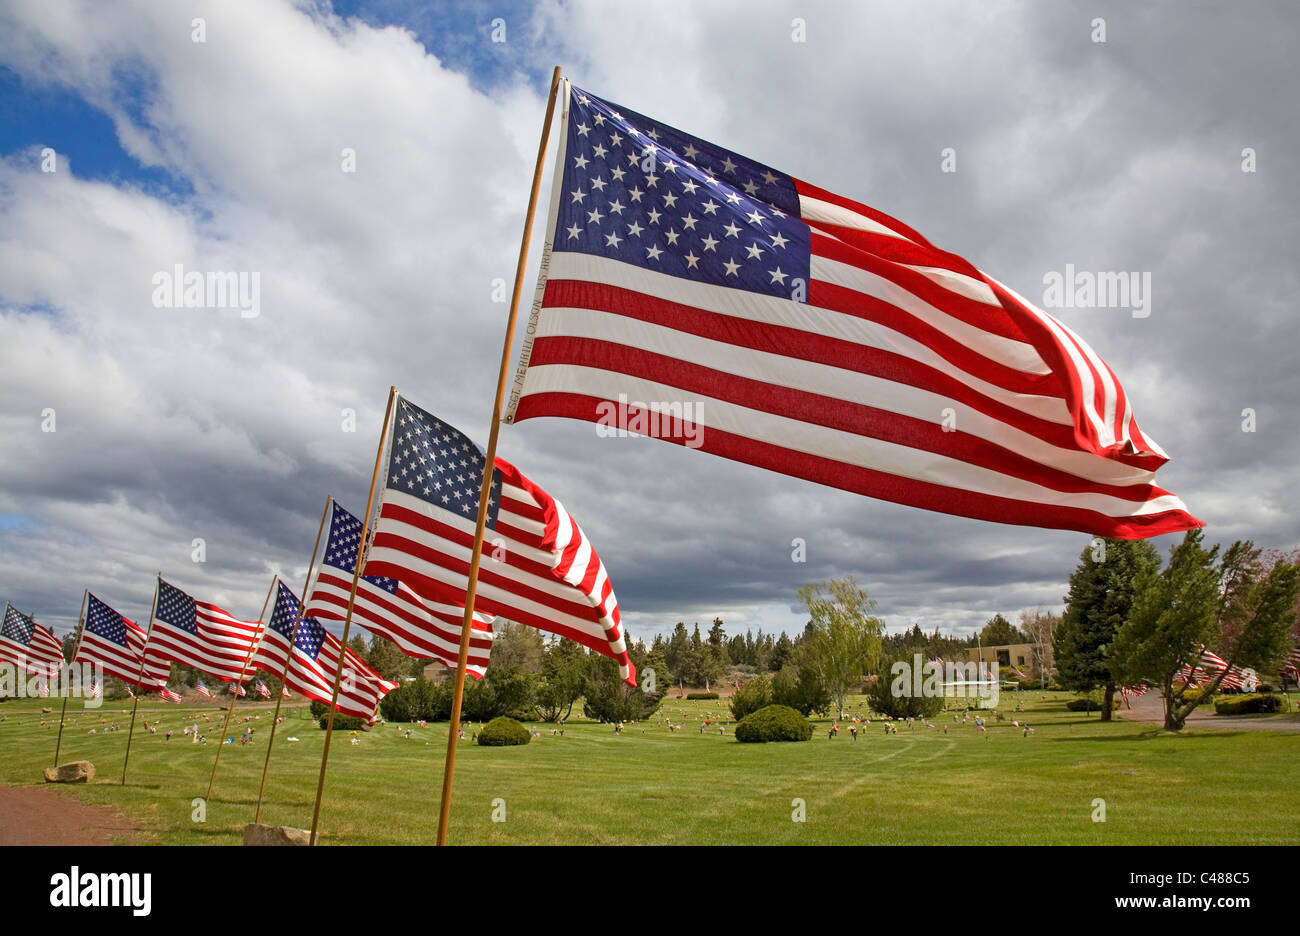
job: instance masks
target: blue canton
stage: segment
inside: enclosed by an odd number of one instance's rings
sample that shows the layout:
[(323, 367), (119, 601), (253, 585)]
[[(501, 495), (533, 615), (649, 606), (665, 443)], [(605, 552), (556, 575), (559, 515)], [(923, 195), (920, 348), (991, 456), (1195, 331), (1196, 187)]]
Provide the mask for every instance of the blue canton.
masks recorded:
[(89, 597), (85, 627), (88, 632), (127, 648), (126, 627), (123, 617), (91, 594)]
[[(403, 398), (399, 397), (387, 482), (387, 487), (420, 499), (434, 506), (470, 520), (476, 520), (486, 455), (477, 446), (459, 431)], [(495, 528), (501, 492), (501, 472), (494, 467), (489, 495), (486, 527)]]
[(158, 605), (156, 614), (157, 618), (170, 625), (196, 636), (198, 632), (196, 621), (195, 602), (189, 595), (159, 579), (159, 588)]
[(799, 199), (792, 179), (761, 164), (636, 113), (620, 109), (575, 87), (572, 91), (565, 158), (553, 249), (609, 257), (648, 269), (704, 283), (786, 298), (805, 297), (810, 267), (810, 230), (799, 218)]

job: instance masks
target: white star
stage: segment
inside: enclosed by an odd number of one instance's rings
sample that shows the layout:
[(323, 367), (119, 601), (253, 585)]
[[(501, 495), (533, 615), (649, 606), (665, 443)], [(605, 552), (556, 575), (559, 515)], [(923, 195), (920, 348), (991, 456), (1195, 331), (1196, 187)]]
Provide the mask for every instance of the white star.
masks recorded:
[(697, 219), (694, 218), (692, 214), (689, 213), (682, 218), (686, 230), (692, 230), (697, 222)]
[(726, 193), (726, 200), (732, 204), (739, 204), (741, 199), (734, 191)]
[(644, 193), (637, 187), (632, 188), (628, 193), (633, 202), (639, 202)]
[(621, 145), (623, 138), (616, 130), (610, 137), (610, 142), (612, 146), (617, 147)]
[(625, 207), (621, 203), (620, 201), (616, 199), (608, 206), (611, 213), (621, 214)]
[(762, 215), (756, 210), (746, 215), (752, 224), (760, 225), (763, 219)]
[(585, 193), (580, 190), (576, 190), (570, 194), (572, 194), (572, 202), (577, 203), (581, 203), (585, 197)]
[(738, 277), (737, 271), (739, 268), (739, 264), (735, 263), (733, 259), (723, 265), (726, 269), (727, 275), (737, 275)]
[(683, 184), (683, 190), (684, 194), (693, 194), (700, 187), (693, 181), (689, 179)]
[(693, 144), (688, 144), (686, 148), (683, 151), (686, 158), (692, 161), (694, 161), (696, 157), (699, 153), (698, 149), (693, 146)]
[(636, 165), (641, 160), (635, 152), (627, 153), (627, 160), (630, 165)]
[(612, 179), (617, 182), (620, 182), (625, 174), (625, 171), (620, 168), (613, 168), (611, 172)]
[(665, 173), (670, 172), (675, 172), (677, 167), (675, 163), (671, 161), (666, 161), (663, 166), (663, 170)]
[(778, 282), (783, 285), (784, 285), (785, 280), (789, 274), (782, 272), (779, 266), (774, 271), (768, 271), (771, 278), (771, 283), (774, 284)]
[(671, 246), (676, 246), (676, 241), (680, 235), (672, 229), (664, 234)]
[(711, 200), (703, 204), (702, 208), (705, 213), (710, 215), (715, 214), (720, 206)]
[(656, 187), (658, 178), (655, 174), (651, 173), (646, 176), (647, 187), (650, 188)]
[(676, 199), (679, 197), (670, 193), (664, 196), (664, 202), (666, 207), (670, 208), (674, 207)]
[(604, 124), (606, 118), (600, 113), (597, 112), (593, 114), (593, 121), (598, 127)]
[(588, 127), (584, 124), (579, 124), (576, 129), (579, 135), (585, 137), (590, 131), (590, 127)]
[(593, 190), (598, 190), (603, 191), (604, 187), (607, 183), (602, 179), (598, 177), (591, 181), (591, 183)]
[(756, 242), (747, 247), (749, 258), (758, 259), (764, 251)]
[(606, 148), (602, 144), (597, 144), (593, 149), (593, 155), (598, 158), (604, 158), (607, 152)]
[(733, 174), (737, 167), (731, 160), (729, 156), (723, 161), (723, 170), (728, 174)]
[(657, 261), (663, 251), (655, 246), (653, 246), (647, 249), (647, 259), (652, 259)]
[(694, 255), (692, 251), (687, 253), (684, 258), (686, 260), (689, 269), (693, 269), (697, 268), (699, 258)]
[(579, 236), (580, 232), (580, 228), (575, 224), (567, 229), (570, 239), (575, 239)]
[(787, 217), (784, 212), (777, 208), (773, 208), (773, 213), (776, 217), (781, 218)]
[(764, 181), (769, 185), (775, 184), (778, 180), (776, 176), (772, 174), (770, 170), (766, 170), (763, 174)]
[(647, 132), (646, 135), (653, 139), (658, 140), (657, 130), (652, 129)]
[(783, 248), (788, 241), (779, 231), (773, 235), (771, 244), (778, 248)]
[(643, 229), (635, 220), (632, 224), (628, 225), (628, 232), (629, 236), (639, 236), (639, 235)]
[(616, 249), (622, 238), (618, 237), (616, 233), (611, 233), (606, 236), (606, 246), (615, 247)]
[(703, 241), (704, 248), (706, 252), (715, 250), (716, 244), (719, 242), (710, 235), (706, 235), (706, 237)]
[(726, 233), (726, 236), (731, 237), (737, 237), (740, 230), (734, 223), (730, 223), (723, 228)]
[[(747, 193), (752, 196), (758, 191), (758, 186), (752, 179), (751, 181), (746, 182), (743, 187)], [(603, 155), (602, 153), (597, 155)]]
[(587, 165), (589, 160), (580, 155), (574, 158), (574, 166), (579, 169), (584, 169)]
[(599, 222), (603, 216), (598, 209), (594, 209), (588, 213), (589, 223), (599, 223)]
[(652, 207), (648, 214), (649, 221), (653, 224), (657, 224), (662, 214)]

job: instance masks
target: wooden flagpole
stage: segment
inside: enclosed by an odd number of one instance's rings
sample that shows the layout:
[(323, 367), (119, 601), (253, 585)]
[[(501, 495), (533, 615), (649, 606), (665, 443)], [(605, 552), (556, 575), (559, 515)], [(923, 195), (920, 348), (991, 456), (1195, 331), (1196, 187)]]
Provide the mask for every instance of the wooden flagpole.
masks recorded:
[[(142, 656), (139, 673), (136, 683), (138, 689), (142, 681), (145, 664), (145, 654), (148, 648), (148, 640), (151, 634), (155, 616), (160, 588), (161, 572), (159, 571), (156, 578), (155, 594), (151, 610), (149, 625), (146, 637), (145, 647), (142, 651)], [(125, 785), (127, 770), (135, 720), (138, 707), (139, 697), (133, 696), (132, 718), (128, 734), (128, 739), (124, 761), (121, 784)]]
[(336, 707), (343, 669), (347, 654), (347, 643), (358, 584), (366, 551), (370, 520), (378, 477), (386, 445), (397, 392), (395, 386), (391, 386), (376, 457), (356, 561), (346, 614), (339, 655), (328, 714), (326, 733), (311, 826), (309, 845), (317, 845), (319, 816)]
[[(84, 626), (86, 604), (88, 599), (88, 587), (83, 593), (83, 600), (79, 616), (79, 622), (74, 641), (72, 657), (64, 663), (70, 668), (71, 662), (75, 659)], [(68, 699), (68, 695), (63, 692), (64, 688), (61, 677), (60, 691), (63, 696), (63, 700), (58, 737), (56, 744), (56, 750), (53, 767), (58, 767), (61, 744)], [(104, 693), (104, 687), (100, 686), (101, 698)]]
[[(235, 688), (242, 688), (242, 683), (247, 668), (265, 630), (264, 620), (267, 607), (279, 576), (275, 575), (268, 591), (259, 619), (259, 629), (250, 643), (249, 649), (236, 682), (232, 684)], [(205, 799), (210, 799), (211, 792), (220, 758), (221, 751), (224, 746), (226, 735), (232, 714), (239, 697), (238, 693), (234, 692), (228, 708), (216, 752)]]
[(437, 846), (445, 845), (449, 814), (467, 659), (473, 619), (474, 603), (494, 464), (511, 356), (512, 343), (522, 291), (532, 228), (541, 185), (543, 169), (557, 97), (561, 82), (561, 67), (556, 65), (553, 74), (518, 258), (514, 287), (502, 351), (497, 387), (481, 486), (476, 529), (469, 572), (457, 668), (453, 692), (449, 734), (440, 806)]
[(326, 500), (302, 592), (300, 594), (294, 625), (291, 629), (284, 668), (281, 674), (281, 689), (278, 695), (264, 765), (255, 812), (254, 823), (259, 823), (271, 755), (284, 693), (284, 684), (293, 656), (293, 646), (298, 620), (302, 617), (309, 586), (322, 534), (332, 503), (332, 495), (328, 495)]

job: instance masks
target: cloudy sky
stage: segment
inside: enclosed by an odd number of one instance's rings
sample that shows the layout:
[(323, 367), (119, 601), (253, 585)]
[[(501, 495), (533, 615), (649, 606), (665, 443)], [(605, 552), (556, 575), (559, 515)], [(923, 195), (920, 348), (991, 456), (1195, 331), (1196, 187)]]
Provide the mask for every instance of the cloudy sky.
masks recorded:
[[(1052, 309), (1101, 353), (1126, 385), (1143, 429), (1173, 457), (1159, 479), (1208, 524), (1211, 541), (1245, 538), (1284, 549), (1300, 543), (1292, 486), (1300, 458), (1296, 327), (1300, 70), (1292, 50), (1300, 13), (1284, 4), (938, 2), (534, 3), (260, 0), (9, 0), (0, 11), (0, 596), (62, 633), (74, 625), (85, 586), (129, 616), (147, 620), (155, 573), (242, 616), (255, 616), (275, 571), (299, 589), (326, 494), (362, 510), (389, 384), (485, 444), (507, 307), (493, 299), (497, 280), (511, 281), (552, 66), (595, 93), (889, 213), (1033, 299), (1042, 299), (1046, 275), (1067, 269), (1151, 273), (1149, 315), (1114, 308)], [(646, 439), (599, 439), (592, 424), (540, 418), (502, 429), (500, 452), (564, 502), (600, 549), (634, 636), (721, 614), (730, 627), (800, 628), (792, 603), (799, 584), (852, 573), (867, 586), (889, 624), (967, 632), (995, 613), (1056, 606), (1087, 535), (1007, 526), (902, 508)], [(182, 269), (258, 272), (258, 310), (157, 308), (154, 275)], [(806, 563), (791, 561), (794, 539), (806, 541)]]

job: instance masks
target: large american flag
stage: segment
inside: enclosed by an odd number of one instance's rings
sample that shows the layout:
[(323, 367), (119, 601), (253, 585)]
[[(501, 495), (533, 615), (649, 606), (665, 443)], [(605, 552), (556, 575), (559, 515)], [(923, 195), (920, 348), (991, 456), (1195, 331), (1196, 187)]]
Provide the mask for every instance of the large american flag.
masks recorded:
[[(283, 674), (286, 687), (307, 697), (328, 704), (332, 698), (334, 681), (339, 661), (340, 639), (327, 631), (320, 621), (311, 617), (299, 617), (299, 600), (284, 583), (279, 582), (273, 615), (254, 659), (259, 668), (277, 675)], [(336, 709), (341, 713), (371, 721), (376, 717), (378, 705), (383, 696), (397, 687), (397, 683), (383, 680), (377, 672), (347, 647)], [(290, 661), (287, 672), (284, 665), (287, 657)]]
[[(391, 577), (364, 575), (359, 579), (352, 620), (370, 631), (392, 641), (407, 655), (418, 658), (434, 657), (449, 667), (457, 666), (464, 612), (462, 603), (450, 603), (422, 597), (405, 584)], [(323, 558), (304, 613), (318, 618), (344, 620), (361, 541), (362, 522), (334, 501), (330, 530)], [(481, 678), (489, 664), (492, 639), (491, 616), (476, 611), (469, 649), (468, 670), (476, 679)]]
[(698, 447), (713, 454), (896, 503), (990, 521), (1083, 531), (1108, 537), (1139, 538), (1200, 526), (1177, 497), (1155, 486), (1155, 469), (1168, 458), (1137, 426), (1129, 399), (1113, 372), (1078, 335), (1007, 287), (883, 213), (573, 88), (566, 109), (541, 278), (505, 421), (561, 415)]
[(48, 629), (39, 624), (31, 617), (20, 612), (7, 603), (3, 621), (0, 625), (0, 659), (17, 667), (22, 671), (47, 677), (58, 673), (65, 661), (61, 644)]
[[(568, 637), (618, 662), (623, 679), (635, 686), (635, 668), (628, 657), (616, 598), (601, 560), (589, 540), (563, 506), (505, 460), (495, 459), (474, 610)], [(467, 436), (399, 396), (380, 511), (363, 572), (397, 578), (431, 600), (462, 604), (466, 595), (485, 456)]]
[(186, 593), (159, 578), (157, 607), (145, 651), (146, 659), (152, 662), (173, 660), (196, 668), (227, 682), (238, 681), (252, 646), (257, 640), (261, 626), (259, 621), (241, 621), (213, 604), (196, 600)]
[(99, 664), (105, 674), (153, 691), (165, 689), (171, 666), (158, 658), (146, 659), (144, 653), (147, 635), (143, 629), (91, 594), (88, 596), (85, 623), (73, 662)]

